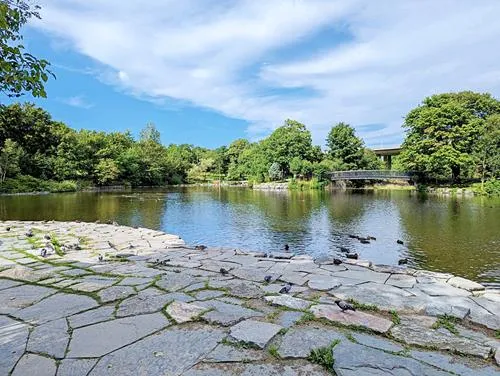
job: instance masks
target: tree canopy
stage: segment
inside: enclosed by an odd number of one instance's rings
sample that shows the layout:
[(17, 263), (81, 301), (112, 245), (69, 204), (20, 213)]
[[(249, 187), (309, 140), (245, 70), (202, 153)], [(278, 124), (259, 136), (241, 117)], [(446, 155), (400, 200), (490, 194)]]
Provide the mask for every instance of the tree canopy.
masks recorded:
[(32, 6), (27, 2), (22, 0), (0, 0), (0, 91), (10, 97), (18, 97), (22, 95), (26, 92), (30, 93), (35, 97), (46, 97), (46, 92), (44, 86), (50, 75), (54, 76), (49, 69), (50, 63), (46, 60), (37, 58), (25, 50), (21, 29), (31, 18), (40, 18), (39, 12), (40, 8), (38, 5)]
[(457, 93), (449, 93), (434, 95), (425, 99), (420, 106), (410, 111), (406, 117), (403, 126), (406, 130), (406, 137), (402, 147), (401, 162), (407, 169), (423, 173), (429, 177), (458, 179), (473, 177), (477, 160), (474, 156), (481, 135), (492, 131), (487, 131), (487, 124), (494, 128), (496, 123), (488, 118), (500, 114), (500, 102), (490, 95), (465, 91)]

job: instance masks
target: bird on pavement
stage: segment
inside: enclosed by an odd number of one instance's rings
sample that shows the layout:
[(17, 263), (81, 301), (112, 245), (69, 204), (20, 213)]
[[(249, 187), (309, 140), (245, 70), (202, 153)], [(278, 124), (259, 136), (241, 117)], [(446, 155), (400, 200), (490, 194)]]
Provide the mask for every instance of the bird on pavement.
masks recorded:
[(227, 275), (229, 273), (228, 270), (227, 270), (224, 268), (220, 268), (220, 273), (223, 275)]
[(103, 255), (101, 254), (98, 255), (98, 259), (101, 263), (103, 260)]
[(7, 227), (6, 230), (9, 231), (11, 230), (11, 227)]
[(397, 242), (397, 244), (399, 244), (403, 245), (405, 243), (403, 241), (398, 239)]
[(340, 259), (336, 258), (335, 258), (333, 260), (334, 265), (338, 265), (342, 264), (342, 261)]
[(358, 255), (359, 257), (358, 253), (348, 253), (346, 256), (347, 258), (352, 259), (358, 259)]
[(26, 237), (33, 237), (34, 235), (32, 230), (30, 229), (25, 233)]
[(344, 301), (340, 300), (335, 300), (335, 302), (340, 309), (344, 312), (347, 310), (357, 311), (356, 310), (351, 304), (350, 304)]
[(267, 283), (270, 283), (272, 279), (272, 276), (271, 275), (267, 275), (264, 277), (264, 281)]
[(284, 245), (284, 250), (287, 251), (289, 251), (289, 245), (287, 244)]
[(290, 283), (288, 283), (280, 289), (279, 293), (282, 294), (288, 294), (290, 291), (292, 287), (292, 284)]
[(40, 253), (41, 257), (44, 257), (44, 259), (47, 255), (47, 249), (43, 248)]
[(400, 259), (398, 262), (398, 265), (404, 265), (408, 263), (408, 259), (407, 258), (402, 258), (404, 259)]
[(340, 246), (339, 248), (342, 253), (349, 253), (350, 251), (348, 248)]
[(52, 240), (51, 239), (50, 235), (46, 234), (44, 235), (44, 239), (48, 240)]

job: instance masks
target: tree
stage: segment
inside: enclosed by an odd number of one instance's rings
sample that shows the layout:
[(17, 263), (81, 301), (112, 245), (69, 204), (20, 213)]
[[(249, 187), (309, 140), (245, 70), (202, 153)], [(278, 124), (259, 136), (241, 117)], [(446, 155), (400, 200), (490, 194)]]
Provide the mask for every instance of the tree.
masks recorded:
[(486, 118), (484, 126), (480, 135), (477, 141), (477, 145), (474, 149), (474, 156), (476, 169), (480, 176), (483, 190), (484, 188), (484, 182), (487, 177), (498, 178), (500, 175), (500, 114), (495, 114)]
[(140, 141), (143, 142), (153, 142), (159, 144), (160, 144), (160, 133), (157, 129), (154, 123), (149, 123), (141, 130), (140, 135)]
[(8, 174), (14, 175), (20, 171), (19, 164), (23, 151), (21, 147), (15, 142), (10, 139), (6, 139), (4, 145), (0, 151), (0, 182), (4, 182)]
[(120, 171), (115, 161), (109, 158), (105, 158), (100, 160), (96, 167), (95, 172), (96, 180), (99, 185), (105, 185), (111, 183), (117, 179), (119, 175)]
[(275, 162), (279, 164), (282, 171), (288, 174), (289, 168), (289, 162), (295, 157), (305, 160), (312, 160), (315, 153), (312, 143), (311, 133), (306, 129), (305, 125), (293, 120), (287, 119), (283, 125), (275, 130), (267, 139), (263, 140), (262, 145), (266, 156), (269, 162)]
[(363, 155), (362, 159), (361, 164), (362, 169), (371, 170), (380, 170), (385, 169), (385, 163), (378, 157), (376, 155), (373, 151), (373, 150), (367, 148), (363, 148)]
[(282, 171), (279, 163), (275, 162), (270, 166), (268, 173), (271, 181), (282, 180), (284, 176), (283, 171)]
[(303, 166), (303, 161), (298, 157), (293, 157), (289, 164), (289, 169), (292, 174), (293, 174), (294, 178), (298, 175), (301, 174)]
[(455, 180), (465, 177), (471, 177), (470, 166), (474, 164), (473, 153), (477, 142), (485, 123), (485, 119), (489, 116), (500, 113), (500, 102), (488, 94), (482, 94), (466, 91), (466, 92), (438, 94), (424, 99), (422, 105), (410, 111), (406, 117), (403, 126), (406, 130), (406, 137), (403, 144), (400, 159), (406, 169), (423, 173), (430, 177), (437, 178), (451, 178)]
[(362, 140), (357, 137), (353, 128), (345, 123), (341, 122), (331, 128), (327, 138), (327, 142), (328, 152), (330, 159), (335, 159), (340, 160), (344, 164), (343, 169), (358, 169), (362, 168), (362, 161), (364, 153), (363, 143)]
[(20, 32), (22, 27), (28, 22), (31, 17), (40, 18), (39, 12), (40, 8), (38, 5), (30, 6), (28, 2), (21, 0), (0, 0), (0, 91), (11, 97), (18, 97), (27, 92), (31, 93), (35, 97), (46, 97), (46, 92), (43, 84), (47, 81), (49, 76), (55, 77), (49, 69), (50, 63), (43, 59), (38, 59), (26, 51), (22, 43), (23, 37)]

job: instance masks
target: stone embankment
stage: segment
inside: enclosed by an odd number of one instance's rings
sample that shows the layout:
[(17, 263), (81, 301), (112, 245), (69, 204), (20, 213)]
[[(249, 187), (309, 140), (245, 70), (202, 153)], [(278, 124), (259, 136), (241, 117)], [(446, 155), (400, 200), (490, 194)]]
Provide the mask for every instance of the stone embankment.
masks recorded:
[[(480, 284), (452, 275), (392, 266), (373, 265), (366, 261), (354, 260), (338, 265), (328, 262), (318, 264), (308, 257), (282, 253), (259, 254), (215, 249), (196, 249), (186, 246), (180, 238), (157, 231), (115, 225), (69, 222), (0, 222), (0, 375), (75, 376), (118, 375), (329, 375), (497, 375), (500, 371), (500, 291), (486, 289)], [(343, 311), (334, 302), (338, 299), (350, 301), (357, 311)], [(289, 294), (279, 294), (285, 283), (292, 283)], [(265, 276), (271, 276), (270, 283), (264, 282)]]

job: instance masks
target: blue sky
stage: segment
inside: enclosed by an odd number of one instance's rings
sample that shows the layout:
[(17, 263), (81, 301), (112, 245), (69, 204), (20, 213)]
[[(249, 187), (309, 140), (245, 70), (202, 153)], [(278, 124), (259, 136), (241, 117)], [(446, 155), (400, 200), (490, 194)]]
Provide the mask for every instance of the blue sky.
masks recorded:
[(57, 79), (47, 84), (48, 98), (33, 100), (52, 113), (54, 118), (74, 127), (101, 130), (131, 130), (135, 135), (148, 122), (156, 123), (164, 143), (190, 143), (214, 148), (240, 137), (256, 140), (267, 135), (288, 117), (304, 122), (312, 132), (315, 143), (322, 144), (331, 125), (340, 121), (351, 123), (369, 147), (396, 146), (404, 138), (401, 125), (404, 115), (427, 95), (445, 91), (472, 90), (500, 95), (500, 51), (494, 48), (500, 36), (500, 2), (493, 0), (470, 1), (466, 0), (379, 0), (275, 0), (271, 1), (237, 0), (231, 1), (197, 0), (145, 2), (138, 0), (42, 0), (42, 20), (31, 24), (25, 32), (27, 47), (36, 54), (51, 60)]

